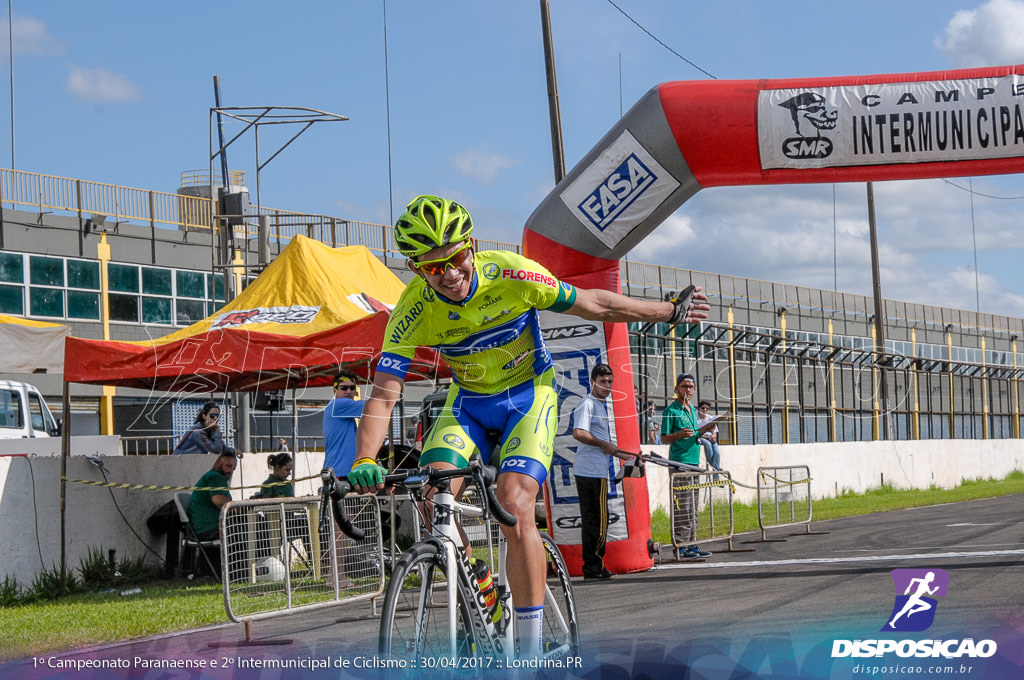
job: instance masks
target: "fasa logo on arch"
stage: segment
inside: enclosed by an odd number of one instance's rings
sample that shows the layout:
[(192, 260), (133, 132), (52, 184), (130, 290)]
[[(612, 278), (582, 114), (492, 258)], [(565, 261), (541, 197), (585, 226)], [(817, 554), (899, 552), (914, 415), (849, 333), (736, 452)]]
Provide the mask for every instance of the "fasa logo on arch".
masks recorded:
[(892, 611), (886, 624), (880, 631), (919, 632), (928, 629), (933, 623), (937, 608), (937, 597), (946, 597), (949, 581), (949, 573), (941, 569), (895, 569), (890, 572), (896, 591), (896, 595)]
[(615, 141), (585, 168), (582, 172), (560, 195), (560, 199), (585, 227), (608, 247), (614, 247), (636, 227), (650, 216), (680, 184), (628, 131), (624, 131)]

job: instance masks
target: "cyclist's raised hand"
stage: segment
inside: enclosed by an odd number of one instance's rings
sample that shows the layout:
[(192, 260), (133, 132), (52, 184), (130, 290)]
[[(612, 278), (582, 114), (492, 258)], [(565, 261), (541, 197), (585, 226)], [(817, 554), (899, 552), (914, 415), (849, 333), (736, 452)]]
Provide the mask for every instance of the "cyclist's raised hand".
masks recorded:
[(387, 470), (376, 463), (373, 459), (363, 458), (356, 461), (348, 475), (349, 481), (357, 492), (363, 494), (378, 491), (384, 489), (384, 476)]

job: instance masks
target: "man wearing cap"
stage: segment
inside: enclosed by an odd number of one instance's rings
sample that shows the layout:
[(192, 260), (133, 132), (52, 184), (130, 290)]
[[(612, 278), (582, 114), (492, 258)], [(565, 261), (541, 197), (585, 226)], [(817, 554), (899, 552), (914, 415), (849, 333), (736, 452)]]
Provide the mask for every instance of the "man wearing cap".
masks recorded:
[[(675, 394), (677, 398), (664, 410), (662, 420), (662, 444), (670, 444), (669, 457), (672, 461), (695, 466), (699, 465), (701, 449), (699, 440), (702, 430), (699, 424), (699, 413), (689, 404), (695, 393), (695, 379), (691, 374), (683, 373), (676, 378)], [(683, 517), (680, 526), (674, 528), (675, 558), (691, 559), (709, 557), (712, 553), (701, 549), (694, 543), (697, 527), (697, 506), (699, 489), (682, 489), (677, 497)], [(679, 545), (686, 546), (680, 554)], [(709, 429), (714, 423), (709, 423), (704, 429)]]
[(331, 467), (339, 478), (347, 475), (351, 469), (355, 458), (356, 444), (356, 419), (362, 415), (364, 402), (356, 400), (357, 392), (357, 377), (350, 371), (341, 369), (333, 381), (334, 397), (325, 408), (323, 418), (323, 430), (325, 441), (325, 456), (324, 467)]
[[(356, 450), (356, 419), (362, 415), (364, 402), (356, 399), (357, 393), (357, 376), (349, 370), (340, 370), (333, 382), (334, 397), (325, 408), (323, 418), (323, 430), (325, 442), (325, 456), (324, 467), (331, 467), (338, 478), (346, 477), (353, 466)], [(352, 588), (355, 584), (344, 574), (344, 550), (345, 538), (336, 523), (336, 534), (338, 538), (335, 544), (335, 560), (338, 565), (338, 589)], [(327, 587), (333, 589), (335, 586), (333, 569), (328, 569)]]

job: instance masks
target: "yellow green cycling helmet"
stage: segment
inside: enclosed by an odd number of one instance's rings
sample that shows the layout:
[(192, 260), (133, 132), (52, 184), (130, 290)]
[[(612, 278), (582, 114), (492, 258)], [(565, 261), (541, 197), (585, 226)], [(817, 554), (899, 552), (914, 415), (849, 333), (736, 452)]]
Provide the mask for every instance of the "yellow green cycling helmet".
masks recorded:
[(405, 211), (396, 222), (394, 235), (399, 251), (408, 258), (414, 258), (433, 249), (450, 244), (469, 240), (474, 226), (467, 210), (456, 202), (432, 195), (423, 195), (416, 198), (408, 204)]

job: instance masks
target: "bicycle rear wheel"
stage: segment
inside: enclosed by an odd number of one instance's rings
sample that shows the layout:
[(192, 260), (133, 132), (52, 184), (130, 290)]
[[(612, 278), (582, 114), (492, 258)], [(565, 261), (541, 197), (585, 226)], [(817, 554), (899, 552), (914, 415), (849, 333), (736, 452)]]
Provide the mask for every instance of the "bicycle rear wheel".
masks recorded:
[[(383, 600), (379, 637), (379, 653), (386, 658), (399, 659), (441, 658), (453, 656), (449, 632), (447, 579), (436, 544), (418, 543), (402, 555), (395, 565)], [(465, 624), (470, 620), (466, 603), (459, 597), (456, 612), (456, 626), (455, 657), (471, 656), (474, 646), (471, 628)]]
[(559, 658), (569, 656), (578, 656), (580, 649), (578, 619), (569, 573), (559, 550), (553, 539), (546, 532), (540, 532), (546, 555), (546, 589), (543, 622), (542, 642), (545, 658)]

